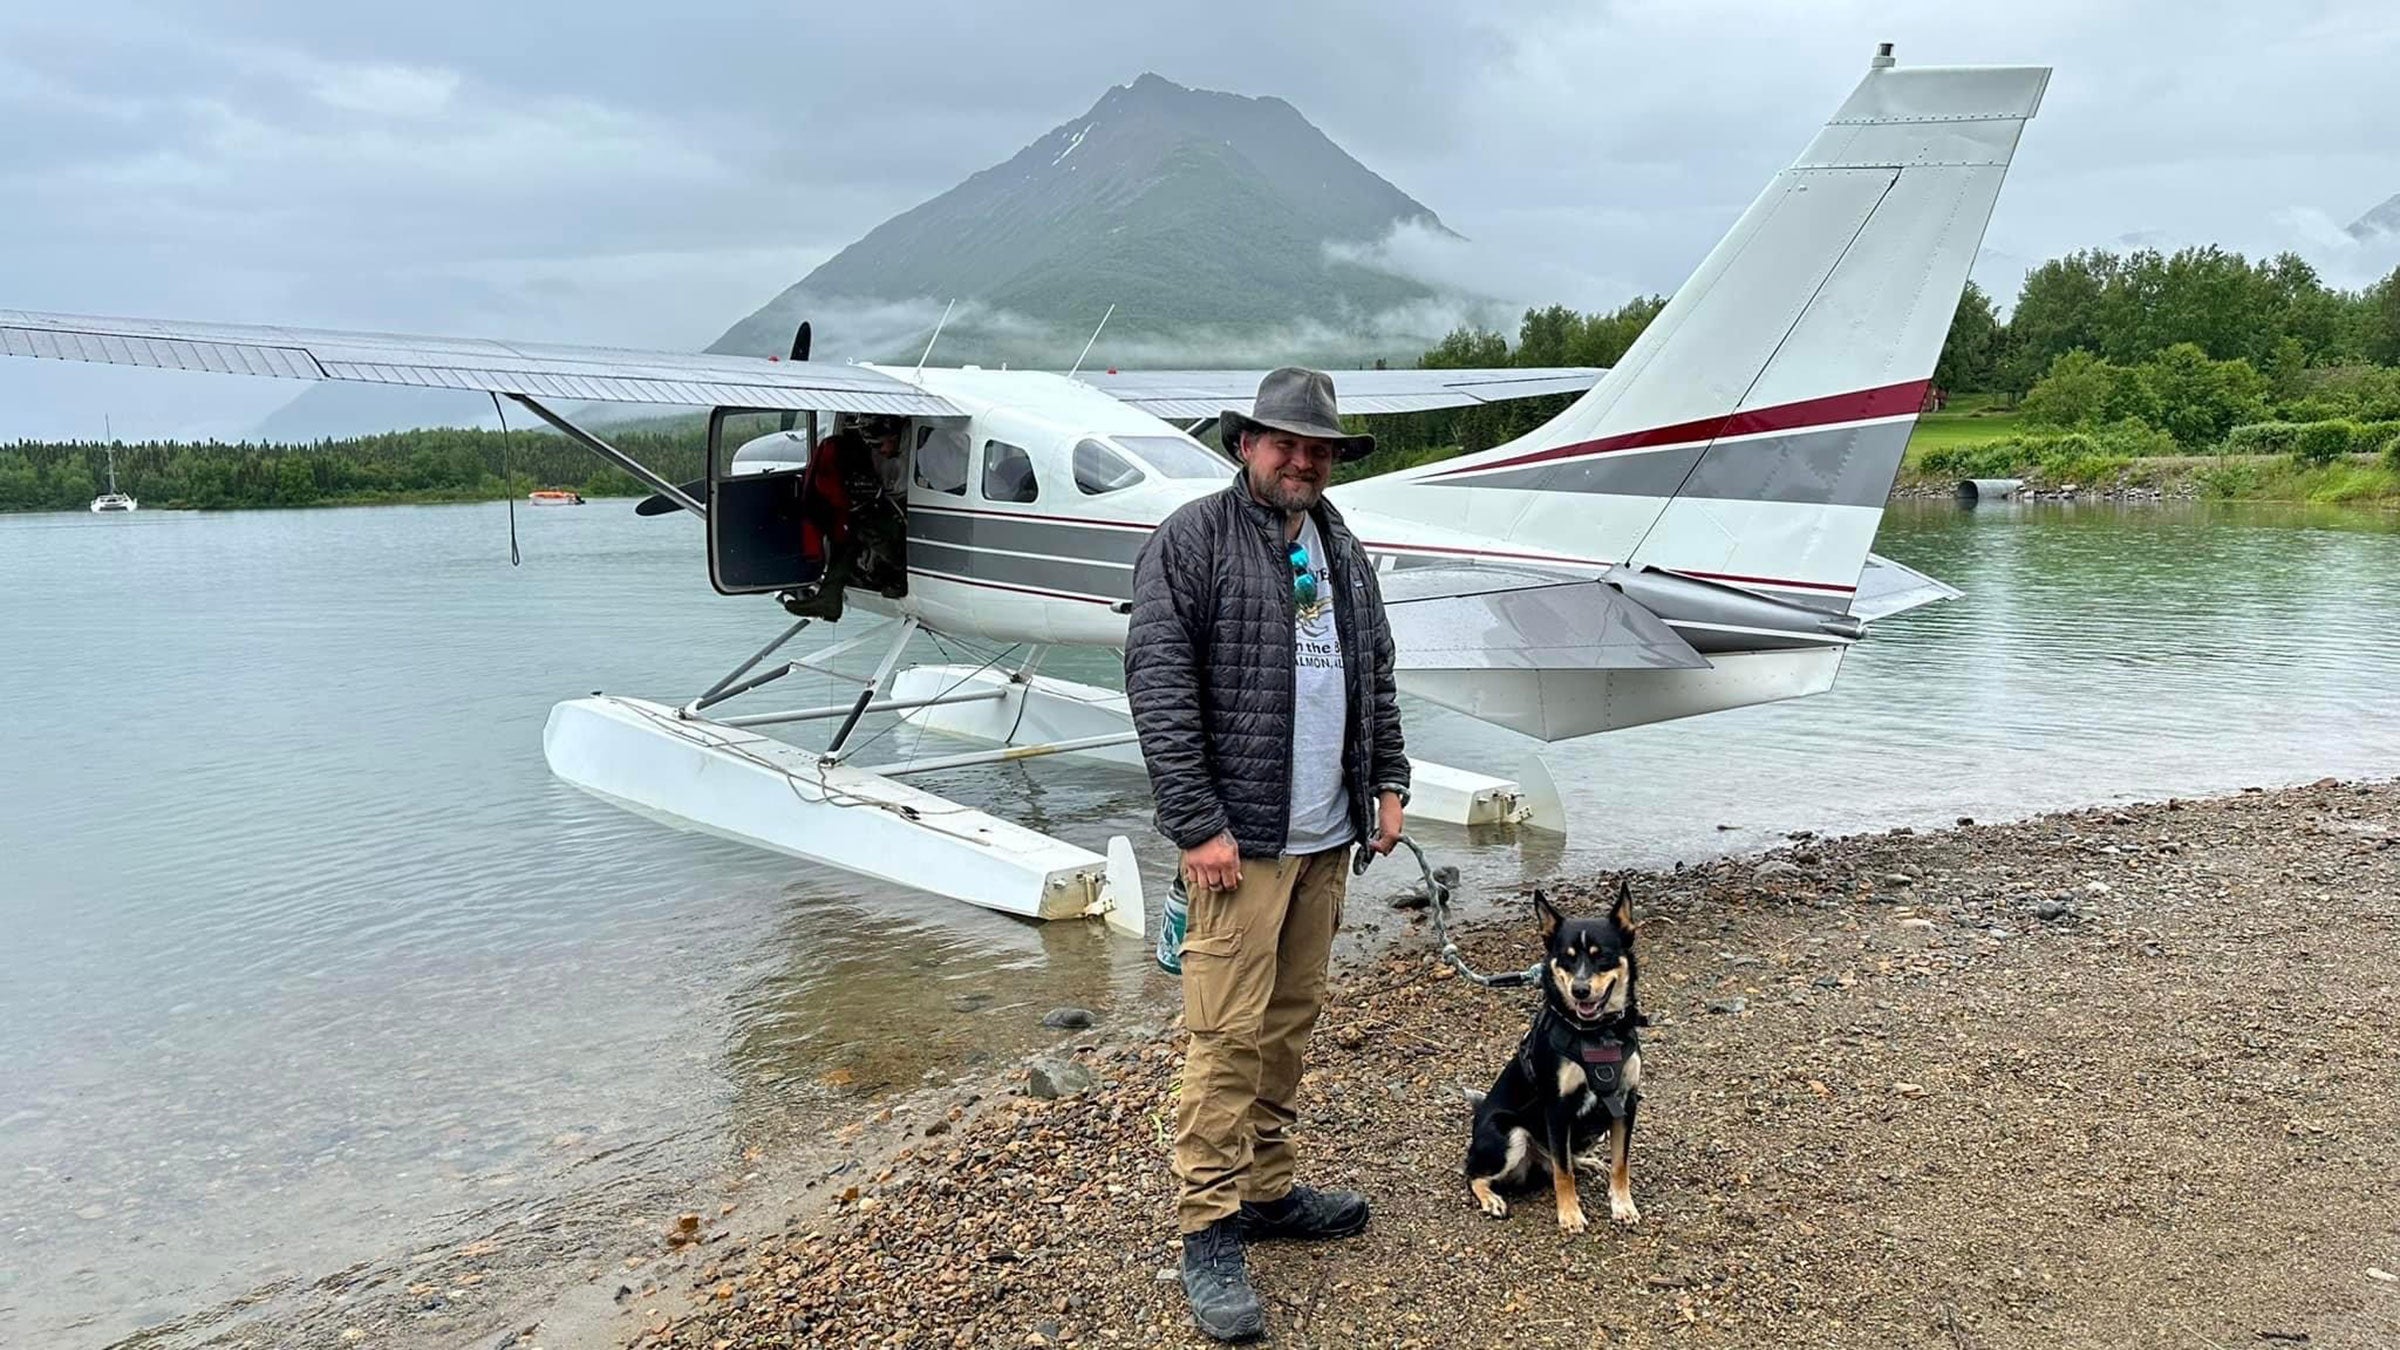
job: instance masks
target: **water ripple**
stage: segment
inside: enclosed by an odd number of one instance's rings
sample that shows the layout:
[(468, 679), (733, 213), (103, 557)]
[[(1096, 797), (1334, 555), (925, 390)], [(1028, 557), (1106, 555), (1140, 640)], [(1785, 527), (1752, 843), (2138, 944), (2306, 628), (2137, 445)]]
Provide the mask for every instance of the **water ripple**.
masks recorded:
[[(1087, 925), (1030, 925), (653, 824), (563, 786), (546, 773), (538, 742), (549, 704), (599, 686), (673, 696), (753, 649), (777, 611), (710, 593), (688, 522), (635, 520), (618, 504), (519, 516), (527, 566), (508, 569), (498, 506), (101, 518), (0, 518), (0, 681), (19, 713), (0, 722), (0, 927), (10, 935), (0, 1007), (0, 1229), (21, 1235), (0, 1259), (0, 1340), (91, 1344), (276, 1281), (370, 1260), (527, 1199), (642, 1176), (665, 1187), (877, 1084), (907, 1085), (1037, 1041), (1045, 1007), (1146, 1008), (1167, 990), (1136, 948)], [(1968, 594), (1880, 626), (1827, 697), (1547, 748), (1570, 802), (1570, 841), (1422, 832), (1467, 871), (1470, 907), (1546, 875), (1757, 847), (1791, 829), (1836, 830), (2388, 771), (2400, 755), (2392, 632), (2400, 629), (2400, 537), (2389, 518), (2210, 508), (1957, 511), (1945, 505), (1894, 510), (1879, 546)], [(1091, 847), (1130, 833), (1155, 879), (1170, 865), (1138, 780), (1101, 767), (995, 766), (945, 779), (945, 792)], [(1412, 704), (1411, 748), (1428, 757), (1505, 774), (1535, 744)], [(1046, 670), (1107, 681), (1114, 657), (1058, 653)], [(1370, 898), (1403, 880), (1387, 865), (1362, 883)], [(832, 685), (775, 694), (822, 702)]]

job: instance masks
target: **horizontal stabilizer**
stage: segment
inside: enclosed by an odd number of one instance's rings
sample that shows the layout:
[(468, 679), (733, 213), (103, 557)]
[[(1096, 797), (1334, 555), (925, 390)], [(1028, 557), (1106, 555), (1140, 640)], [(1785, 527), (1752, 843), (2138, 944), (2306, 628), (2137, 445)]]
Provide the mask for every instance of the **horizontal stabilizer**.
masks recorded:
[(1888, 617), (1930, 604), (1961, 598), (1963, 592), (1930, 576), (1880, 555), (1870, 553), (1849, 610), (1852, 617), (1870, 621)]
[(1397, 671), (1675, 669), (1707, 668), (1710, 663), (1655, 614), (1609, 585), (1591, 579), (1562, 579), (1557, 574), (1484, 567), (1434, 567), (1395, 571), (1379, 579), (1397, 651)]

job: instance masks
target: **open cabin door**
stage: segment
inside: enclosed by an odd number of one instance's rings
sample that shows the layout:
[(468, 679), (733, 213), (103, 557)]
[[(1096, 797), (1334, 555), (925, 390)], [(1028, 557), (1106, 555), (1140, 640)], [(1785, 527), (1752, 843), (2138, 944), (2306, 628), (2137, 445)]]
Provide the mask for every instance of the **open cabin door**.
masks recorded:
[[(816, 470), (810, 455), (817, 418), (808, 414), (806, 435), (757, 419), (787, 417), (776, 411), (719, 407), (709, 414), (705, 447), (708, 565), (713, 588), (726, 595), (764, 593), (808, 587), (823, 577), (830, 532), (810, 515), (817, 500), (808, 476)], [(732, 449), (750, 450), (755, 446), (774, 455), (762, 463), (750, 454), (737, 466)], [(788, 456), (774, 444), (759, 445), (768, 436), (788, 437)], [(733, 449), (727, 446), (729, 428), (739, 440)]]

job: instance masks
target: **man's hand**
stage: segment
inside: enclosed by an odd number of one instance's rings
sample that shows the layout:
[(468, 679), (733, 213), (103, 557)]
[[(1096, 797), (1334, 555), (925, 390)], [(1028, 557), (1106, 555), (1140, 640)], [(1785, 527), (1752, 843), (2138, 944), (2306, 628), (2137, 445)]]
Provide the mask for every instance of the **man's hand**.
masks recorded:
[(1403, 832), (1403, 808), (1400, 796), (1397, 792), (1387, 791), (1379, 795), (1377, 836), (1368, 846), (1378, 855), (1389, 855)]
[(1239, 886), (1241, 878), (1240, 856), (1235, 841), (1228, 830), (1198, 846), (1181, 851), (1182, 870), (1188, 890), (1231, 891)]

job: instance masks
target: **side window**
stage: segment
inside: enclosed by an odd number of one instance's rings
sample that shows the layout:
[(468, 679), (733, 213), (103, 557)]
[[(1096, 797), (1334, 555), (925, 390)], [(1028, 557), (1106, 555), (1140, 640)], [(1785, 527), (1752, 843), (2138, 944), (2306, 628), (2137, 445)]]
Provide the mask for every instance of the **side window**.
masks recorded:
[(1101, 495), (1129, 487), (1141, 481), (1143, 474), (1132, 462), (1100, 442), (1087, 439), (1078, 443), (1072, 455), (1072, 470), (1076, 487), (1085, 495)]
[(1030, 457), (1024, 449), (995, 440), (985, 442), (982, 488), (984, 498), (993, 502), (1026, 503), (1037, 500), (1038, 487)]
[(935, 492), (964, 496), (968, 477), (969, 442), (964, 432), (953, 428), (928, 426), (920, 429), (915, 457), (914, 481), (919, 486)]

